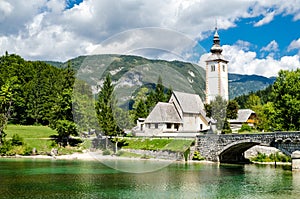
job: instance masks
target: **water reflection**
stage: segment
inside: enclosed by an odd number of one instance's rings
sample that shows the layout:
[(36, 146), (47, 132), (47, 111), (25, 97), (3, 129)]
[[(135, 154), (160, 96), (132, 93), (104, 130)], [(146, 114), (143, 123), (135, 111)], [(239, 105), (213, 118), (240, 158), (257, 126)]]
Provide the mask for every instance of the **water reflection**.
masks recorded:
[(106, 166), (98, 162), (68, 161), (27, 161), (9, 160), (0, 159), (0, 190), (1, 198), (18, 198), (22, 197), (33, 198), (145, 198), (260, 198), (300, 198), (300, 172), (292, 172), (279, 167), (264, 165), (194, 164), (175, 163), (154, 172), (140, 173), (124, 173)]
[(293, 187), (291, 191), (291, 195), (294, 197), (298, 196), (299, 199), (300, 193), (300, 173), (298, 170), (297, 172), (293, 172), (292, 175), (292, 183)]

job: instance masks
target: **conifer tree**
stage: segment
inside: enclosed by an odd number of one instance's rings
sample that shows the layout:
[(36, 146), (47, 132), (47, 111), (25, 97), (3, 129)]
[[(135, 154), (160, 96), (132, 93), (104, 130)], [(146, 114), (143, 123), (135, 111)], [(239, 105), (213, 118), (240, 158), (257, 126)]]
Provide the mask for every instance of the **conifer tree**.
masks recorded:
[(238, 111), (239, 107), (238, 104), (235, 100), (231, 100), (228, 102), (226, 114), (228, 119), (236, 119), (238, 115)]
[(96, 110), (98, 122), (101, 129), (105, 134), (106, 135), (111, 136), (115, 136), (121, 133), (121, 129), (119, 128), (117, 124), (114, 116), (113, 109), (116, 104), (116, 103), (113, 91), (114, 91), (114, 86), (111, 79), (109, 73), (106, 77), (101, 90), (98, 94), (98, 98), (96, 102)]
[(149, 113), (147, 109), (147, 106), (144, 101), (140, 100), (138, 103), (136, 110), (135, 110), (136, 112), (134, 120), (135, 121), (139, 118), (145, 118), (147, 117)]
[(163, 85), (161, 76), (159, 76), (156, 87), (155, 92), (155, 102), (156, 102), (155, 104), (159, 102), (165, 102), (166, 98), (165, 94), (164, 93), (164, 89), (165, 89)]
[(75, 79), (75, 73), (71, 66), (70, 62), (69, 61), (67, 69), (66, 67), (61, 74), (63, 79), (62, 78), (61, 87), (61, 91), (58, 95), (55, 101), (55, 105), (52, 108), (52, 115), (50, 127), (56, 130), (63, 141), (66, 141), (66, 144), (69, 145), (68, 140), (69, 142), (69, 136), (72, 135), (78, 135), (77, 128), (77, 127), (73, 119), (72, 105), (72, 101), (73, 87)]

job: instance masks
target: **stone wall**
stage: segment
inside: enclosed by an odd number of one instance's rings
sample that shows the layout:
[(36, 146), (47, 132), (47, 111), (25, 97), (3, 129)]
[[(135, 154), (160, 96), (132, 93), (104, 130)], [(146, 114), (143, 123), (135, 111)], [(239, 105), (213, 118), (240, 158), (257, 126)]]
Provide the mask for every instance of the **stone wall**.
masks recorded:
[(140, 154), (149, 157), (157, 159), (174, 160), (183, 160), (183, 154), (179, 152), (165, 151), (161, 151), (147, 150), (129, 149), (122, 149), (123, 151), (132, 152), (130, 153)]

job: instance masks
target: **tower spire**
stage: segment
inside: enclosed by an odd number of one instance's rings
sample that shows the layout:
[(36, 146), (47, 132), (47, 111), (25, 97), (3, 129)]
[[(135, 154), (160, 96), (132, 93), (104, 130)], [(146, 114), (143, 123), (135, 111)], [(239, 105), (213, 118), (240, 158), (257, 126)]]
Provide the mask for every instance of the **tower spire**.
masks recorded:
[(218, 33), (217, 22), (216, 20), (215, 32), (213, 41), (213, 45), (210, 50), (212, 52), (210, 53), (217, 54), (221, 54), (223, 50), (220, 45), (220, 39)]
[(217, 23), (216, 23), (214, 36), (213, 37), (213, 44), (210, 50), (211, 54), (207, 59), (206, 62), (206, 102), (208, 105), (211, 101), (215, 100), (216, 96), (220, 96), (224, 99), (227, 100), (229, 99), (228, 88), (228, 67), (227, 65), (228, 61), (223, 57), (222, 52), (223, 50), (220, 45), (220, 36), (219, 38)]

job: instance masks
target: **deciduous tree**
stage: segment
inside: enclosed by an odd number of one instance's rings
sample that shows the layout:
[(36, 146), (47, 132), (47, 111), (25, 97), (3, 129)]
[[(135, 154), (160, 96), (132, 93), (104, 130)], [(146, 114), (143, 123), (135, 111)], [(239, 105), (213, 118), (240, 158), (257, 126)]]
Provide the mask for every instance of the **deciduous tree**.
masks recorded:
[(300, 69), (296, 69), (295, 71), (289, 71), (281, 70), (274, 84), (273, 89), (273, 101), (275, 113), (275, 122), (277, 130), (300, 130)]

